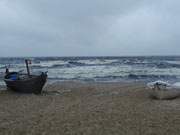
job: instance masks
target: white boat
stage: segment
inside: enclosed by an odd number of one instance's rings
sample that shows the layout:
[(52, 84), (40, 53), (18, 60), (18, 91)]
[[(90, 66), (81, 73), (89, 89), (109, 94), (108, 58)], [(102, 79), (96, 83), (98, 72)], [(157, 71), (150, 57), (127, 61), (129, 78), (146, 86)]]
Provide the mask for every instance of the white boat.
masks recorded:
[(160, 81), (156, 81), (154, 82), (148, 83), (147, 86), (149, 90), (150, 88), (150, 96), (161, 100), (164, 99), (172, 99), (177, 97), (180, 96), (180, 82), (174, 83), (175, 84), (170, 84), (166, 82)]

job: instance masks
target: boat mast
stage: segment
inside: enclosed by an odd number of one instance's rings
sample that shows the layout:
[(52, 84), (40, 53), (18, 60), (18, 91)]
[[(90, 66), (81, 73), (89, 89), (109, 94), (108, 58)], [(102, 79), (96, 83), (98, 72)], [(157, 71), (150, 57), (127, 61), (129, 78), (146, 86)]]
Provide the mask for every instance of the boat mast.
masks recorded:
[(30, 78), (30, 72), (28, 62), (29, 60), (26, 59), (25, 61), (26, 65), (27, 73)]

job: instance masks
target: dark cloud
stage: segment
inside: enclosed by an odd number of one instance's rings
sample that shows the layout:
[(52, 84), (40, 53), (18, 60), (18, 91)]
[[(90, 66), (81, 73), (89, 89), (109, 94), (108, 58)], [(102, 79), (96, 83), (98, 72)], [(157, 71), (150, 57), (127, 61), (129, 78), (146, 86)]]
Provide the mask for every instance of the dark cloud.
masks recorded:
[(0, 42), (0, 56), (46, 56), (46, 55), (50, 56), (57, 55), (55, 56), (96, 55), (168, 55), (179, 54), (178, 49), (179, 38), (178, 37), (180, 29), (179, 10), (180, 2), (177, 0), (172, 1), (168, 0), (151, 1), (145, 0), (93, 0), (89, 1), (83, 0), (70, 1), (70, 0), (63, 1), (59, 0), (11, 0), (0, 0)]

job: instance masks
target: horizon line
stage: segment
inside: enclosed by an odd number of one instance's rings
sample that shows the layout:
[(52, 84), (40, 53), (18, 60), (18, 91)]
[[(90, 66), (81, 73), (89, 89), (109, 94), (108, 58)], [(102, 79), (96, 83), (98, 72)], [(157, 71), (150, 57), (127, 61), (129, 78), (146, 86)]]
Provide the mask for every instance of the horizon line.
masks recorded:
[(106, 55), (98, 56), (93, 55), (95, 56), (87, 56), (83, 55), (85, 56), (0, 56), (0, 58), (26, 58), (24, 57), (28, 58), (32, 58), (45, 57), (180, 57), (180, 55), (113, 55), (115, 56), (111, 55), (113, 56), (109, 55), (105, 56)]

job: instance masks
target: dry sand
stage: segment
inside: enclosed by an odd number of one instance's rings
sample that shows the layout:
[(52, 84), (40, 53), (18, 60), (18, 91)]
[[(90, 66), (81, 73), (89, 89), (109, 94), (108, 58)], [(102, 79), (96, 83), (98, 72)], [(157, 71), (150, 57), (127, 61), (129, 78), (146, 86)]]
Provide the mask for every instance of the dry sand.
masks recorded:
[[(5, 135), (77, 135), (180, 135), (180, 98), (172, 100), (164, 100), (162, 101), (149, 98), (148, 93), (143, 83), (94, 83), (72, 82), (61, 82), (46, 86), (42, 95), (26, 94), (19, 94), (8, 91), (0, 91), (0, 134)], [(5, 89), (2, 86), (1, 89)]]

